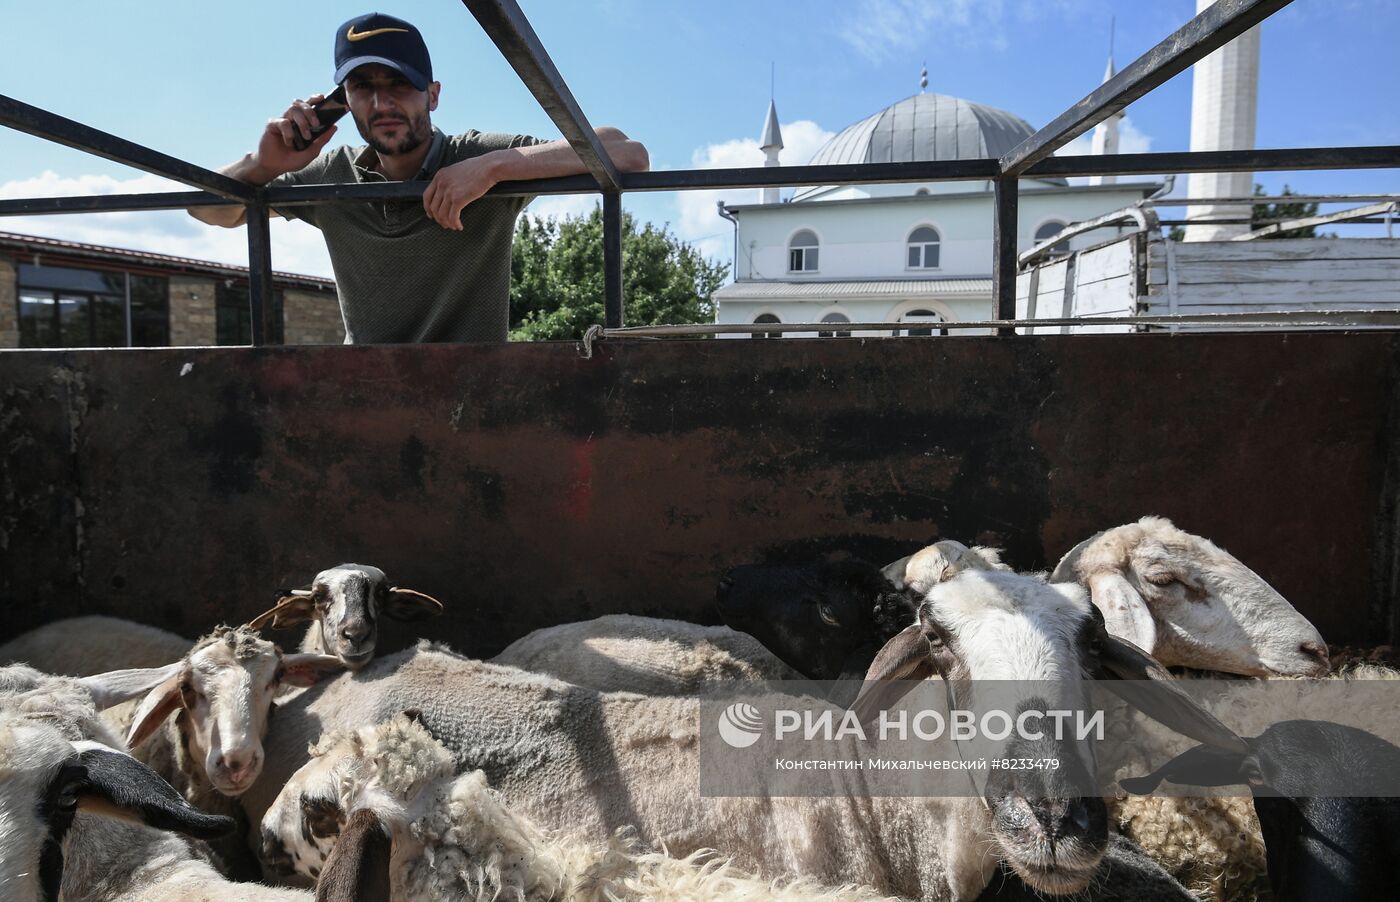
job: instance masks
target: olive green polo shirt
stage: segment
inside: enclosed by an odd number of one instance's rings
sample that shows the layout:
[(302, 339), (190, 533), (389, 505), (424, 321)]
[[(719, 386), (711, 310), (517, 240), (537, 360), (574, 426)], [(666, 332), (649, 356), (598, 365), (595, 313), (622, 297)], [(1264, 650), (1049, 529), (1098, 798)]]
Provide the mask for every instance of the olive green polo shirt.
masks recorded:
[[(348, 343), (457, 342), (498, 342), (507, 340), (512, 239), (517, 216), (530, 201), (529, 197), (485, 197), (468, 204), (461, 213), (462, 232), (445, 229), (427, 216), (420, 198), (367, 202), (339, 201), (277, 209), (284, 217), (301, 219), (322, 230), (332, 264)], [(366, 145), (358, 148), (342, 147), (322, 154), (301, 170), (275, 178), (273, 186), (388, 181), (373, 169), (378, 155)], [(431, 180), (439, 168), (495, 150), (541, 143), (531, 136), (471, 131), (450, 138), (435, 128), (430, 149), (417, 180)]]

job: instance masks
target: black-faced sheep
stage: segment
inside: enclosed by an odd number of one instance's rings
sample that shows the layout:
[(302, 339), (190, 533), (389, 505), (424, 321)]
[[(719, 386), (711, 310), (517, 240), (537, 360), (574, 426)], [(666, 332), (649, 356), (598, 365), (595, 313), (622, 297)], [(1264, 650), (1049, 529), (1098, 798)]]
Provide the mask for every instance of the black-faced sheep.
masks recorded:
[(300, 647), (303, 653), (336, 655), (349, 670), (361, 667), (373, 657), (377, 640), (378, 621), (382, 616), (401, 621), (417, 621), (440, 615), (444, 607), (439, 601), (421, 592), (391, 585), (383, 571), (376, 567), (357, 564), (342, 564), (318, 573), (309, 586), (279, 591), (276, 605), (248, 623), (253, 628), (287, 629), (302, 624), (310, 624)]
[(1150, 793), (1163, 781), (1202, 787), (1248, 785), (1265, 842), (1269, 883), (1278, 902), (1392, 898), (1400, 859), (1400, 770), (1400, 748), (1364, 730), (1332, 723), (1296, 720), (1275, 724), (1240, 748), (1219, 748), (1205, 743), (1183, 753), (1149, 775), (1120, 781), (1129, 792)]
[(753, 636), (782, 661), (811, 680), (861, 679), (879, 647), (915, 620), (916, 601), (888, 580), (881, 570), (865, 562), (851, 560), (795, 565), (745, 565), (731, 569), (718, 585), (716, 599), (723, 619), (730, 627)]

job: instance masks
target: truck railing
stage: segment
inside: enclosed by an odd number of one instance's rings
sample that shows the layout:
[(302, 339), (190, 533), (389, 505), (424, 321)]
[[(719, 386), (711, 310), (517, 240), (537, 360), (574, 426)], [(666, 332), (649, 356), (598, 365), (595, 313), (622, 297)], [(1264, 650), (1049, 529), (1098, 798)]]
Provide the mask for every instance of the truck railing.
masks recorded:
[[(618, 334), (624, 323), (621, 195), (626, 192), (945, 181), (992, 180), (994, 196), (993, 287), (998, 334), (1012, 334), (1015, 315), (1019, 180), (1029, 178), (1173, 173), (1329, 169), (1400, 168), (1400, 145), (1054, 157), (1054, 151), (1289, 4), (1290, 0), (1219, 0), (999, 159), (620, 173), (515, 0), (462, 0), (578, 154), (589, 174), (575, 177), (499, 184), (490, 195), (600, 193), (603, 199), (605, 333)], [(270, 208), (298, 204), (421, 197), (424, 183), (304, 186), (295, 188), (252, 187), (212, 171), (0, 94), (0, 124), (171, 179), (200, 190), (185, 192), (0, 200), (0, 216), (168, 209), (207, 205), (241, 204), (247, 208), (252, 344), (262, 346), (273, 332)], [(761, 331), (784, 331), (765, 324)]]

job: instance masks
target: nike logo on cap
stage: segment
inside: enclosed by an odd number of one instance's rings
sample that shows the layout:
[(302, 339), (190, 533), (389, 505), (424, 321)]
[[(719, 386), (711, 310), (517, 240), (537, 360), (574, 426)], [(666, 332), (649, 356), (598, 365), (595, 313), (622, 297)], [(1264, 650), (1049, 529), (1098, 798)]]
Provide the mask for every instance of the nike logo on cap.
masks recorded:
[(347, 30), (346, 36), (349, 41), (356, 42), (386, 33), (399, 32), (408, 33), (408, 29), (390, 27), (374, 29), (363, 32), (356, 33), (352, 24)]

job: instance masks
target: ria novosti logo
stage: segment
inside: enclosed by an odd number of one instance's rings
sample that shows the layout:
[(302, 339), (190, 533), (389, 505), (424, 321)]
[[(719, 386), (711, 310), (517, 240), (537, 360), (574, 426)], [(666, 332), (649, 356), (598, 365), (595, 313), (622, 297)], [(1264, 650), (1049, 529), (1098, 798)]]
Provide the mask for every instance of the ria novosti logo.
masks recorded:
[(725, 707), (718, 720), (718, 730), (721, 737), (732, 748), (740, 749), (747, 748), (757, 742), (762, 733), (762, 717), (758, 709), (750, 704), (738, 702)]

